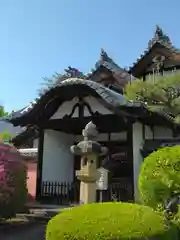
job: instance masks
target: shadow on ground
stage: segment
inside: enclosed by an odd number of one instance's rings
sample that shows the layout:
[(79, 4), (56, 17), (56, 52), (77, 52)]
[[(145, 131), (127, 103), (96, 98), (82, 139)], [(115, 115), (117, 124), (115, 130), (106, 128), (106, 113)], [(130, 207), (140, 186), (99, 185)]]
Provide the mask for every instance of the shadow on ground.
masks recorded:
[(0, 227), (0, 239), (5, 240), (45, 240), (45, 232), (46, 224), (48, 223), (35, 223), (37, 224), (32, 224), (31, 226), (19, 228), (18, 229), (14, 228), (9, 229), (9, 231), (5, 230), (5, 229)]

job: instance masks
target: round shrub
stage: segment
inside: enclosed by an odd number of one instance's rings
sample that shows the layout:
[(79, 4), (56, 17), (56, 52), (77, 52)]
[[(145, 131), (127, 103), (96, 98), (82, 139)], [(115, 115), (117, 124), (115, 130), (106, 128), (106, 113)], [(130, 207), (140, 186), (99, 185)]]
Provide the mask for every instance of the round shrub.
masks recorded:
[(26, 168), (23, 162), (20, 154), (16, 149), (16, 148), (8, 144), (5, 144), (1, 143), (0, 146), (0, 218), (9, 218), (15, 216), (15, 214), (21, 211), (24, 207), (27, 197), (27, 193), (26, 180), (27, 176), (26, 172)]
[(147, 157), (142, 164), (140, 173), (139, 178), (139, 191), (141, 200), (144, 204), (155, 208), (159, 205), (161, 205), (171, 196), (176, 193), (180, 193), (180, 173), (179, 175), (180, 167), (180, 146), (176, 146), (172, 147), (168, 147), (157, 150), (159, 151), (154, 152)]
[(125, 203), (117, 203), (101, 203), (82, 205), (71, 209), (65, 210), (50, 220), (47, 226), (46, 233), (46, 240), (113, 240), (117, 239), (122, 240), (137, 239), (158, 239), (169, 240), (171, 239), (176, 240), (176, 232), (174, 228), (165, 229), (164, 226), (162, 217), (152, 209), (148, 207), (135, 204)]

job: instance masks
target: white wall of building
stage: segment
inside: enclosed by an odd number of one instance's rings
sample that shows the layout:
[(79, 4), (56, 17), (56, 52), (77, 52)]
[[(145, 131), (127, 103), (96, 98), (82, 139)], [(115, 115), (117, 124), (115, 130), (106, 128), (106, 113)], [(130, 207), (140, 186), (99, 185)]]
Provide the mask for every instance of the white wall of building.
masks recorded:
[(163, 127), (156, 126), (151, 129), (149, 126), (145, 126), (145, 139), (172, 139), (173, 137), (173, 131), (171, 129)]
[(140, 172), (140, 168), (143, 161), (143, 158), (141, 154), (140, 150), (143, 146), (145, 140), (149, 140), (154, 139), (154, 140), (163, 139), (173, 139), (173, 133), (171, 129), (163, 127), (156, 126), (151, 129), (149, 126), (145, 126), (144, 129), (144, 134), (143, 131), (143, 126), (141, 123), (137, 122), (134, 124), (133, 125), (133, 159), (134, 179), (134, 186), (135, 198), (138, 202), (138, 177)]
[(61, 132), (50, 130), (45, 130), (44, 140), (43, 159), (42, 180), (43, 181), (53, 181), (64, 182), (64, 181), (68, 182), (72, 182), (73, 180), (74, 172), (73, 174), (74, 166), (74, 157), (72, 153), (70, 151), (70, 146), (73, 145), (74, 141), (74, 137), (71, 135), (66, 134)]
[[(74, 100), (69, 101), (65, 101), (58, 109), (53, 115), (50, 119), (60, 119), (64, 117), (64, 115), (69, 114), (70, 114), (72, 110), (74, 105), (78, 102), (78, 99), (76, 98), (72, 99)], [(95, 112), (97, 111), (102, 114), (112, 114), (112, 112), (103, 106), (103, 105), (100, 101), (95, 98), (90, 96), (91, 97), (85, 97), (84, 100), (86, 102), (89, 104), (93, 112)], [(85, 107), (84, 114), (84, 116), (90, 116), (90, 114), (87, 108), (88, 107)], [(78, 109), (76, 109), (72, 117), (78, 117)]]
[(33, 148), (38, 148), (39, 141), (38, 140), (40, 139), (37, 138), (33, 140)]
[[(50, 130), (46, 130), (44, 138), (43, 167), (42, 181), (56, 181), (60, 182), (65, 181), (73, 182), (74, 170), (74, 157), (70, 150), (70, 146), (74, 144), (74, 142), (78, 142), (82, 140), (82, 135), (74, 136), (65, 134), (65, 133)], [(169, 139), (174, 137), (171, 130), (167, 128), (161, 127), (155, 127), (152, 129), (146, 125), (143, 129), (143, 125), (141, 123), (137, 122), (133, 124), (133, 149), (134, 179), (134, 183), (135, 199), (138, 200), (138, 178), (140, 170), (141, 165), (143, 160), (140, 150), (142, 147), (145, 139)], [(66, 114), (70, 114), (74, 106), (78, 101), (77, 97), (72, 100), (64, 102), (58, 109), (50, 119), (59, 119), (63, 118)], [(93, 112), (97, 111), (102, 114), (114, 114), (102, 105), (100, 101), (93, 97), (85, 97), (84, 100), (86, 102), (90, 105)], [(124, 141), (128, 138), (126, 132), (116, 133), (111, 134), (111, 141)], [(99, 134), (96, 141), (109, 141), (109, 137), (108, 134)], [(85, 116), (91, 116), (87, 108), (85, 108)], [(77, 108), (72, 117), (78, 117), (78, 110)], [(37, 146), (35, 142), (33, 146)]]
[[(70, 150), (70, 146), (77, 142), (81, 141), (83, 139), (82, 135), (75, 136), (66, 134), (61, 132), (50, 130), (45, 130), (44, 140), (43, 161), (42, 177), (42, 181), (57, 181), (59, 182), (66, 181), (70, 182), (73, 181), (74, 173), (74, 157)], [(64, 117), (64, 115), (69, 114), (72, 110), (74, 106), (79, 100), (75, 97), (73, 100), (64, 102), (57, 110), (51, 118), (52, 119), (60, 119)], [(102, 114), (112, 114), (112, 112), (105, 108), (96, 98), (92, 97), (87, 97), (83, 100), (90, 105), (93, 112), (97, 111)], [(112, 141), (122, 141), (126, 140), (127, 136), (126, 131), (121, 133), (112, 133), (110, 137)], [(109, 137), (108, 134), (99, 134), (96, 141), (109, 141)], [(87, 108), (85, 108), (85, 116), (91, 116)], [(78, 108), (74, 113), (72, 117), (78, 117)], [(38, 138), (34, 142), (34, 147), (38, 146)]]
[[(77, 103), (78, 103), (78, 99), (76, 98), (75, 98), (70, 101), (66, 101), (61, 105), (59, 107), (56, 112), (52, 115), (50, 119), (62, 119), (67, 113), (67, 115), (71, 113), (72, 110), (74, 105)], [(78, 117), (78, 109), (76, 109), (76, 111), (74, 113), (73, 117)]]
[[(64, 181), (69, 182), (73, 181), (74, 172), (74, 156), (70, 151), (70, 147), (76, 142), (80, 142), (83, 138), (83, 137), (79, 135), (75, 136), (56, 131), (52, 130), (45, 130), (44, 138), (43, 161), (42, 177), (42, 181), (56, 181), (60, 182)], [(111, 140), (114, 141), (122, 141), (126, 140), (126, 132), (121, 132), (123, 133), (115, 133), (111, 134)], [(108, 141), (108, 134), (99, 134), (97, 140), (98, 141)], [(37, 143), (37, 139), (34, 143), (35, 147)]]
[[(109, 114), (113, 114), (113, 112), (109, 110), (105, 107), (104, 107), (100, 101), (101, 100), (98, 100), (95, 98), (91, 96), (87, 97), (86, 98), (85, 96), (84, 101), (89, 104), (93, 112), (97, 112), (96, 111), (100, 113), (101, 114), (105, 115)], [(87, 106), (84, 111), (84, 116), (86, 117), (91, 116), (87, 108)]]

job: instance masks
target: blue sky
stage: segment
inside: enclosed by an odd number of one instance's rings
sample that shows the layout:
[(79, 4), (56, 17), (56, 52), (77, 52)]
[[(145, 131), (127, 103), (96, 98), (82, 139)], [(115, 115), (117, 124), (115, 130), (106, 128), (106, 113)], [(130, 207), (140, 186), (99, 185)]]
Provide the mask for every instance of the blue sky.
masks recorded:
[(156, 24), (159, 24), (170, 37), (174, 45), (180, 48), (180, 43), (179, 18), (180, 0), (175, 0), (168, 2), (161, 0), (157, 1), (133, 0), (61, 0), (0, 0), (0, 74), (0, 103), (4, 105), (7, 111), (16, 110), (25, 106), (37, 96), (37, 90), (42, 82), (42, 77), (50, 77), (55, 71), (60, 72), (69, 65), (78, 68), (85, 72), (89, 72), (99, 58), (100, 48), (103, 47), (107, 52), (117, 63), (123, 67), (130, 66), (140, 55), (146, 49), (149, 39), (153, 37), (153, 32)]

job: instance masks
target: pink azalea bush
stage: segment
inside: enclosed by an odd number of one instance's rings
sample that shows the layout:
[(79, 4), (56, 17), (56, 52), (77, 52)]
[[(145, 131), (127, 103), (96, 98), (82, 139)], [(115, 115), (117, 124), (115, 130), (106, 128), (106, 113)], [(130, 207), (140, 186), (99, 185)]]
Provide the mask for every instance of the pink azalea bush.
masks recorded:
[(26, 171), (26, 167), (22, 160), (20, 153), (16, 150), (16, 148), (9, 144), (0, 143), (0, 218), (9, 218), (15, 216), (16, 213), (21, 211), (22, 210), (27, 199), (27, 193), (26, 180), (27, 176)]

